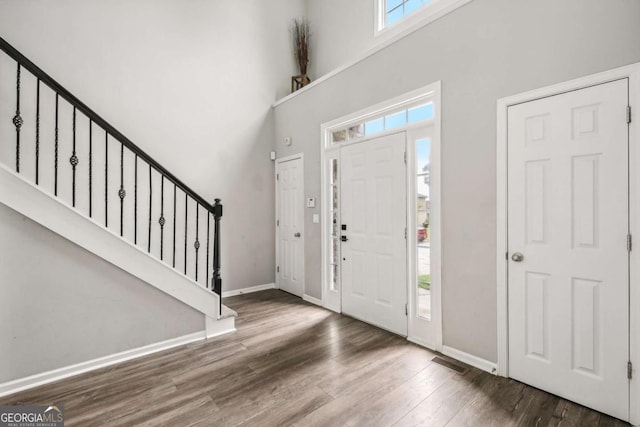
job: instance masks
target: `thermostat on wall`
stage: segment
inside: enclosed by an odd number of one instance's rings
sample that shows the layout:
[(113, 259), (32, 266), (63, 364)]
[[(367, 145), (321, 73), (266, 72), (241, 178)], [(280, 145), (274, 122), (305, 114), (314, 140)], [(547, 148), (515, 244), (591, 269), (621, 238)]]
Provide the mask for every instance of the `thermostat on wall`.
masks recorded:
[(306, 205), (307, 208), (315, 208), (315, 198), (307, 198)]

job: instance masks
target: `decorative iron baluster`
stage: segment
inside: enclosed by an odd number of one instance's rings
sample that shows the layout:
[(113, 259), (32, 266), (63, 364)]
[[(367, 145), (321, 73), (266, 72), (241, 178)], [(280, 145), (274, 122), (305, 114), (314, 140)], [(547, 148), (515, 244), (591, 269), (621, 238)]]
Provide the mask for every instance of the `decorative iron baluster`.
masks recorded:
[(206, 249), (206, 274), (205, 285), (208, 289), (210, 285), (209, 282), (209, 264), (210, 242), (210, 213), (211, 212), (207, 211), (207, 239), (206, 244), (207, 248)]
[(149, 165), (149, 206), (148, 229), (148, 251), (150, 254), (151, 250), (151, 238), (152, 216), (152, 168), (150, 163)]
[(195, 253), (195, 280), (197, 283), (198, 279), (198, 254), (200, 246), (199, 237), (199, 209), (200, 205), (197, 201), (196, 204), (196, 238), (194, 243)]
[(104, 192), (105, 200), (105, 228), (108, 228), (108, 144), (108, 133), (109, 132), (105, 131), (105, 194)]
[(136, 153), (134, 163), (134, 244), (137, 245), (137, 214), (138, 186), (137, 184), (138, 180), (138, 156)]
[(177, 208), (176, 210), (177, 202), (177, 187), (174, 182), (173, 203), (173, 256), (172, 265), (174, 269), (176, 265), (176, 218)]
[(188, 243), (187, 245), (188, 231), (188, 196), (185, 192), (185, 227), (184, 248), (184, 274), (187, 275), (187, 249)]
[(93, 155), (92, 132), (93, 123), (91, 119), (89, 119), (89, 177), (89, 217), (92, 218), (92, 199), (93, 169), (93, 160), (92, 162)]
[(160, 241), (160, 259), (162, 262), (163, 258), (163, 244), (164, 226), (166, 222), (165, 218), (164, 217), (164, 175), (162, 175), (161, 178), (161, 215), (159, 219), (160, 231), (161, 236)]
[(54, 195), (57, 196), (58, 190), (58, 173), (59, 151), (59, 95), (60, 94), (56, 93), (55, 104), (55, 123), (54, 160)]
[(69, 160), (72, 167), (72, 206), (75, 207), (76, 203), (76, 168), (79, 163), (79, 160), (76, 154), (76, 107), (73, 108), (72, 127), (72, 155)]
[(21, 79), (21, 67), (20, 63), (17, 64), (16, 85), (16, 113), (12, 120), (14, 125), (16, 129), (16, 172), (20, 174), (20, 134), (21, 128), (24, 123), (22, 116), (21, 118), (20, 105)]
[(123, 217), (124, 207), (124, 199), (126, 196), (126, 192), (124, 188), (124, 180), (123, 182), (124, 174), (124, 145), (125, 144), (121, 143), (120, 160), (120, 188), (118, 192), (118, 195), (120, 199), (120, 236), (123, 237), (123, 223), (124, 221)]
[(35, 154), (35, 179), (36, 185), (39, 185), (39, 163), (40, 141), (40, 79), (37, 80), (36, 95), (36, 119)]
[(220, 223), (223, 213), (223, 207), (220, 199), (215, 199), (214, 210), (214, 237), (213, 260), (213, 277), (212, 279), (214, 292), (219, 296), (219, 301), (218, 314), (222, 313), (221, 312), (222, 301), (221, 288), (222, 284), (220, 268)]

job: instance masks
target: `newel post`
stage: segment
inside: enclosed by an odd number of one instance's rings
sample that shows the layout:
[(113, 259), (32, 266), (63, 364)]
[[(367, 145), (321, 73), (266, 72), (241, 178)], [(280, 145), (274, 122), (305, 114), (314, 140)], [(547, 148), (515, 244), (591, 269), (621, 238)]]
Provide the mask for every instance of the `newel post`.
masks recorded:
[(213, 258), (213, 270), (212, 287), (214, 291), (219, 297), (218, 315), (221, 315), (222, 297), (222, 281), (220, 271), (220, 223), (223, 213), (223, 206), (220, 199), (215, 199), (214, 208), (214, 235)]

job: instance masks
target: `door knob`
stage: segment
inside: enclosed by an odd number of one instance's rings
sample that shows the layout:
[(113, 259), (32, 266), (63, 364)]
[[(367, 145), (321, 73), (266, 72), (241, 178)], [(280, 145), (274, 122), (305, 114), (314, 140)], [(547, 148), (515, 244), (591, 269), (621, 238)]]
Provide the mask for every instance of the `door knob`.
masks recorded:
[(517, 253), (513, 253), (511, 259), (515, 262), (521, 262), (524, 260), (524, 256), (522, 253), (516, 252)]
[(301, 233), (300, 232), (296, 232), (294, 235), (294, 237), (301, 237)]
[(341, 241), (343, 242), (347, 242), (349, 240), (347, 236), (341, 236)]

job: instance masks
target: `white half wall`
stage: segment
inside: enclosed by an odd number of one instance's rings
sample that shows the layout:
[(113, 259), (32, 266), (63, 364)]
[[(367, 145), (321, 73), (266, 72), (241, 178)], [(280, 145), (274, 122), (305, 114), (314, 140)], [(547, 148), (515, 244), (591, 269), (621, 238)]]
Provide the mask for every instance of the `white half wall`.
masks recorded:
[(6, 382), (69, 366), (206, 330), (204, 315), (145, 283), (5, 206), (0, 203), (0, 322), (0, 340), (3, 344), (0, 353), (0, 383)]

